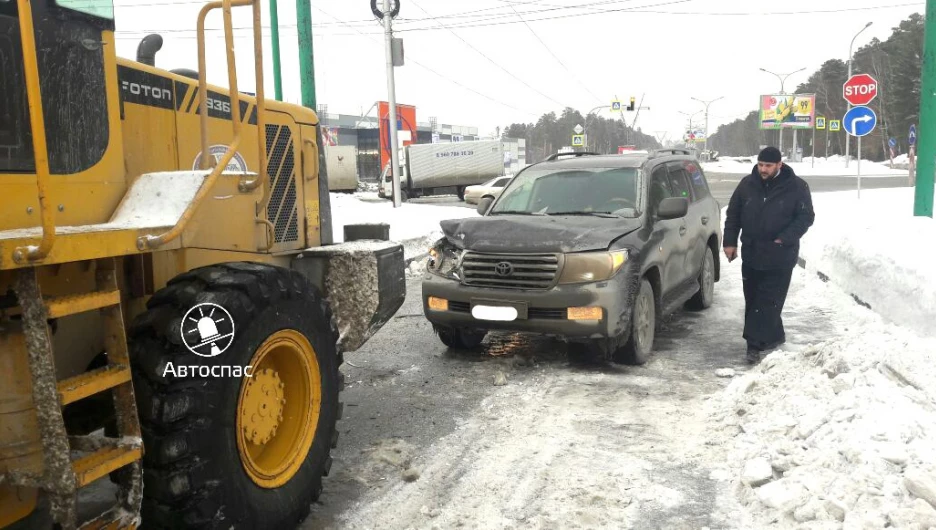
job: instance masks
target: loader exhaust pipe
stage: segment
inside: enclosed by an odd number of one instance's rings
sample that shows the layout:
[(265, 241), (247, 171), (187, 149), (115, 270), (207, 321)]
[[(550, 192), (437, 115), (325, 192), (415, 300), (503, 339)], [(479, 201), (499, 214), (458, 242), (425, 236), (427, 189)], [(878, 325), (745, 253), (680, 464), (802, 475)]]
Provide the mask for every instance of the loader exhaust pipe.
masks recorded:
[(163, 38), (158, 34), (150, 34), (143, 38), (139, 44), (137, 50), (136, 60), (140, 63), (155, 67), (155, 55), (163, 47)]

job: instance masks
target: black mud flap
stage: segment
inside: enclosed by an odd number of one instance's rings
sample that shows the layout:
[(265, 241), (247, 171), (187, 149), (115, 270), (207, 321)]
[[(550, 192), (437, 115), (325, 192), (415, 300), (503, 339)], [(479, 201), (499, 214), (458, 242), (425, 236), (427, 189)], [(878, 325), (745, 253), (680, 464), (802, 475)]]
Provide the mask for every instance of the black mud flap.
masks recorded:
[(394, 316), (405, 300), (406, 290), (405, 268), (403, 247), (396, 243), (381, 241), (357, 241), (308, 249), (294, 259), (290, 267), (306, 276), (324, 295), (332, 309), (340, 336), (338, 347), (341, 352), (357, 350)]

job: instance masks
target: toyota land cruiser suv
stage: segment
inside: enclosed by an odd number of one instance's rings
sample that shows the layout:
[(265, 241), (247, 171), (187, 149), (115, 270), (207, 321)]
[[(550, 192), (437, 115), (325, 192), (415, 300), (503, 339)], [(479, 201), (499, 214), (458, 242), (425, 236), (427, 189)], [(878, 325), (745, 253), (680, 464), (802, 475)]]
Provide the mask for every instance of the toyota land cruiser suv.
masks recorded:
[(588, 153), (557, 155), (520, 171), (496, 200), (485, 199), (477, 206), (481, 217), (441, 222), (444, 237), (433, 245), (422, 286), (425, 315), (444, 344), (455, 349), (478, 347), (489, 330), (535, 332), (590, 344), (607, 359), (642, 365), (649, 357), (660, 318), (686, 304), (700, 310), (712, 305), (715, 282), (719, 280), (720, 210), (697, 160), (686, 151), (673, 149), (622, 155), (599, 155)]

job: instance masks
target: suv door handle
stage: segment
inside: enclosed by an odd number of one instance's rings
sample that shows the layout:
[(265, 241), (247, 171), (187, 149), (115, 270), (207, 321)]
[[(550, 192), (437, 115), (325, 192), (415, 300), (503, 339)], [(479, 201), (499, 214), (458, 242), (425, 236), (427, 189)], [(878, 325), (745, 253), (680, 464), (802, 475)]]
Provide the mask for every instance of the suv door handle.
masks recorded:
[(709, 221), (709, 217), (707, 216), (703, 216), (701, 219), (703, 225), (707, 225), (708, 221)]
[(681, 226), (679, 229), (679, 233), (681, 236), (686, 234), (687, 229), (685, 226)]

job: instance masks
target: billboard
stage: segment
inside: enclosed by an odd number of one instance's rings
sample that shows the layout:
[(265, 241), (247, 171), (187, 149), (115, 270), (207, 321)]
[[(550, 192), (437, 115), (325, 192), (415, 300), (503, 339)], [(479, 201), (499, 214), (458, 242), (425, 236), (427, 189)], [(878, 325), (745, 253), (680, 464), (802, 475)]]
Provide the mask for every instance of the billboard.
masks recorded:
[(323, 127), (324, 141), (325, 146), (337, 146), (339, 137), (339, 127), (334, 127), (327, 126)]
[[(416, 107), (408, 105), (397, 104), (397, 129), (402, 132), (398, 134), (399, 148), (401, 148), (416, 142), (417, 136)], [(380, 167), (383, 168), (390, 162), (390, 146), (389, 103), (382, 101), (378, 102), (379, 126), (380, 150)]]
[(788, 128), (811, 129), (815, 124), (815, 94), (786, 94), (784, 95), (765, 95), (760, 97), (760, 114), (759, 125), (760, 129), (775, 129)]

